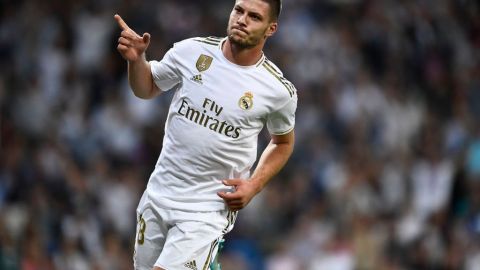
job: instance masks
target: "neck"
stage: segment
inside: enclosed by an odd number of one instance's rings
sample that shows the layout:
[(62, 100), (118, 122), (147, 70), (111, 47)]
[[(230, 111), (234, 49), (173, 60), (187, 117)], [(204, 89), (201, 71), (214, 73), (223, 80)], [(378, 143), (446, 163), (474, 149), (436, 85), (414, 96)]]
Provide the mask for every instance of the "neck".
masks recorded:
[(257, 46), (250, 48), (243, 48), (233, 43), (227, 38), (222, 47), (222, 51), (225, 57), (230, 61), (238, 65), (244, 66), (248, 66), (256, 64), (259, 61), (263, 54), (262, 49), (264, 44), (258, 44)]

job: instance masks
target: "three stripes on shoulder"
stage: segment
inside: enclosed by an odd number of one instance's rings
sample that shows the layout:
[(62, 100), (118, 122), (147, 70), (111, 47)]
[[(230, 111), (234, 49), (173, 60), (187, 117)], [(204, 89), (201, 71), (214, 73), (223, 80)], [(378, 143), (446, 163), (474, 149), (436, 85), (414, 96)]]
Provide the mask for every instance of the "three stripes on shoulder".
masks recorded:
[[(283, 75), (279, 69), (269, 60), (265, 57), (264, 61), (261, 61), (261, 65), (281, 83), (287, 90), (291, 98), (292, 97), (296, 94), (296, 90), (292, 83), (287, 80), (287, 79), (283, 77)], [(222, 37), (208, 36), (210, 37), (200, 37), (194, 38), (195, 41), (215, 46), (218, 46), (220, 43), (224, 38)]]
[(220, 37), (208, 36), (210, 37), (200, 37), (194, 38), (194, 40), (200, 42), (205, 43), (211, 45), (218, 46), (222, 40), (224, 38)]

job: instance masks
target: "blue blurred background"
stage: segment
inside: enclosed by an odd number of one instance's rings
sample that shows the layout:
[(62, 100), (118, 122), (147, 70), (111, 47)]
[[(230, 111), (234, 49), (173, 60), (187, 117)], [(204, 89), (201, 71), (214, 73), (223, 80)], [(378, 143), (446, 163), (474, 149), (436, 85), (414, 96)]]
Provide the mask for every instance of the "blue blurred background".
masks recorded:
[[(296, 149), (288, 165), (247, 208), (241, 211), (233, 232), (229, 234), (220, 259), (225, 270), (315, 270), (480, 269), (480, 3), (472, 0), (285, 0), (278, 33), (267, 42), (266, 53), (297, 87), (299, 98), (296, 129)], [(120, 31), (112, 16), (118, 12), (137, 33), (149, 32), (153, 36), (147, 55), (149, 59), (160, 59), (173, 42), (195, 36), (224, 36), (229, 13), (235, 1), (215, 0), (128, 0), (123, 1), (105, 0), (0, 0), (0, 270), (85, 269), (132, 269), (132, 247), (135, 229), (135, 208), (161, 149), (164, 123), (172, 93), (147, 101), (135, 98), (128, 88), (125, 62), (116, 51), (116, 42)], [(262, 132), (259, 145), (265, 146), (269, 135)]]

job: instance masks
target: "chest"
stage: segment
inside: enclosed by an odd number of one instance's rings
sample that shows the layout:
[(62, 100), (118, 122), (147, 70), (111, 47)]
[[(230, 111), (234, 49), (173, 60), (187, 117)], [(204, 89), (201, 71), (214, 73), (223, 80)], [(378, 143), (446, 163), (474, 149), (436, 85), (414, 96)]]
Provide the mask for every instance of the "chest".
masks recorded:
[(245, 124), (256, 120), (263, 121), (275, 108), (275, 91), (262, 75), (262, 73), (255, 70), (242, 70), (234, 69), (227, 64), (213, 57), (207, 62), (191, 61), (181, 64), (182, 86), (177, 94), (178, 101), (187, 102), (197, 110), (214, 117), (223, 119), (241, 124)]

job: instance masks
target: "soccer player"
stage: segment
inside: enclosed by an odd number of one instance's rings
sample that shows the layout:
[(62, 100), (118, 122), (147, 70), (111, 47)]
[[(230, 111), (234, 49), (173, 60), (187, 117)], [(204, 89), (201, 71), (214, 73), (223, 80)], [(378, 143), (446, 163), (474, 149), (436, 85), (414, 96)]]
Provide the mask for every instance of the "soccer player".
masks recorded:
[[(163, 147), (159, 157), (137, 209), (137, 228), (134, 261), (135, 269), (187, 269), (204, 270), (209, 268), (218, 251), (218, 245), (224, 235), (232, 229), (238, 211), (246, 206), (251, 200), (285, 164), (292, 153), (294, 142), (294, 121), (297, 99), (295, 87), (282, 74), (276, 66), (265, 57), (262, 50), (267, 39), (277, 31), (277, 21), (281, 7), (281, 0), (236, 0), (228, 22), (227, 37), (192, 38), (178, 42), (166, 53), (161, 61), (147, 61), (145, 53), (150, 41), (150, 36), (147, 32), (140, 36), (127, 25), (118, 14), (114, 16), (122, 30), (117, 49), (128, 64), (128, 79), (134, 94), (139, 98), (150, 99), (172, 89), (175, 93), (170, 106), (166, 123)], [(272, 140), (263, 152), (255, 169), (250, 176), (250, 170), (256, 159), (258, 134), (266, 124)]]

